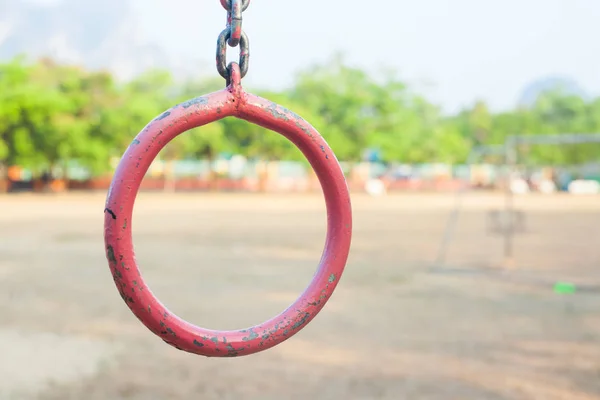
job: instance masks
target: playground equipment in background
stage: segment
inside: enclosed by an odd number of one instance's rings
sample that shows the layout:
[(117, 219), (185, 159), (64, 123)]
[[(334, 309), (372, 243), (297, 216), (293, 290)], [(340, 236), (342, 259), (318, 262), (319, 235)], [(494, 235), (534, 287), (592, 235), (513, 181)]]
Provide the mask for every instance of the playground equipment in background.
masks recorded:
[[(250, 0), (219, 0), (228, 13), (227, 26), (219, 35), (217, 49), (217, 70), (226, 81), (226, 89), (189, 100), (166, 111), (148, 124), (135, 138), (121, 159), (110, 186), (105, 207), (105, 249), (111, 272), (118, 290), (128, 307), (144, 325), (167, 343), (181, 350), (210, 357), (231, 357), (247, 355), (268, 349), (290, 338), (308, 324), (326, 304), (341, 278), (349, 253), (352, 230), (352, 214), (348, 189), (340, 164), (324, 139), (311, 125), (299, 116), (279, 105), (244, 91), (240, 81), (248, 72), (249, 52), (249, 41), (242, 29), (242, 12), (249, 6)], [(297, 300), (279, 315), (257, 326), (237, 331), (218, 331), (201, 328), (184, 321), (169, 311), (152, 293), (142, 277), (134, 255), (132, 236), (132, 216), (134, 204), (141, 182), (152, 162), (164, 146), (179, 135), (193, 128), (205, 125), (229, 116), (239, 118), (277, 132), (291, 141), (301, 150), (315, 171), (324, 192), (327, 212), (327, 237), (319, 267), (310, 284)], [(241, 46), (239, 63), (233, 62), (226, 66), (226, 46)]]
[[(504, 185), (505, 200), (503, 210), (493, 210), (488, 213), (488, 224), (491, 228), (490, 232), (503, 235), (503, 266), (510, 267), (515, 265), (514, 254), (514, 236), (526, 230), (526, 222), (525, 215), (514, 208), (514, 194), (523, 194), (530, 191), (528, 183), (514, 175), (519, 161), (517, 149), (521, 146), (550, 145), (568, 145), (590, 143), (600, 143), (600, 133), (576, 134), (565, 133), (553, 135), (516, 135), (508, 137), (503, 145), (480, 146), (473, 149), (470, 153), (467, 160), (469, 166), (482, 157), (490, 155), (502, 157), (506, 166), (507, 181)], [(454, 207), (449, 217), (434, 261), (433, 268), (440, 269), (444, 267), (449, 246), (453, 238), (457, 222), (462, 206), (463, 196), (469, 185), (464, 183), (457, 192)], [(587, 180), (573, 180), (568, 185), (568, 192), (574, 194), (585, 194), (600, 193), (600, 182)], [(553, 192), (557, 187), (552, 188), (542, 179), (539, 186), (546, 185), (545, 189), (537, 188), (542, 192)]]

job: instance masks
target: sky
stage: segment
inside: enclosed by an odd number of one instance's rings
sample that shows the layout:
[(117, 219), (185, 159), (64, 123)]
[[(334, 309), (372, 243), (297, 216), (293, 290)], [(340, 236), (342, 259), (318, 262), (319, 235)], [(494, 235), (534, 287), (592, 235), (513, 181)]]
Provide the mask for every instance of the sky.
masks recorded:
[[(575, 79), (591, 96), (600, 94), (600, 0), (379, 0), (375, 1), (339, 0), (253, 0), (244, 15), (244, 29), (249, 36), (251, 53), (250, 70), (245, 80), (248, 86), (270, 88), (291, 85), (295, 72), (317, 62), (324, 62), (336, 52), (343, 51), (349, 64), (376, 73), (383, 68), (393, 68), (415, 90), (424, 94), (447, 112), (454, 112), (480, 99), (484, 100), (495, 110), (509, 109), (516, 104), (523, 89), (534, 80), (551, 76), (562, 76)], [(175, 58), (187, 58), (213, 68), (216, 38), (224, 26), (225, 13), (218, 0), (133, 0), (137, 25), (143, 40), (159, 43)], [(237, 49), (229, 52), (231, 61), (237, 57)]]

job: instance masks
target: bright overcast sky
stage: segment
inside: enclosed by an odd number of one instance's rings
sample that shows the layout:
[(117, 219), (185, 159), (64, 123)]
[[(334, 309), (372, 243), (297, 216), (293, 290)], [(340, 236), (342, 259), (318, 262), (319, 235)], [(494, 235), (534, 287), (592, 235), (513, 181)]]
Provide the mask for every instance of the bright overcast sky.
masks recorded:
[[(312, 63), (325, 60), (337, 50), (345, 53), (350, 63), (375, 72), (380, 65), (399, 69), (402, 78), (450, 112), (481, 98), (485, 100), (495, 109), (510, 108), (515, 104), (523, 88), (533, 80), (547, 76), (567, 76), (573, 78), (590, 94), (600, 93), (600, 0), (385, 0), (371, 1), (345, 0), (253, 0), (244, 17), (244, 28), (250, 37), (251, 49), (250, 71), (246, 79), (251, 86), (276, 87), (290, 84), (295, 71)], [(225, 13), (218, 0), (134, 0), (144, 35), (168, 47), (175, 56), (187, 53), (190, 57), (213, 62), (216, 38), (224, 23)]]

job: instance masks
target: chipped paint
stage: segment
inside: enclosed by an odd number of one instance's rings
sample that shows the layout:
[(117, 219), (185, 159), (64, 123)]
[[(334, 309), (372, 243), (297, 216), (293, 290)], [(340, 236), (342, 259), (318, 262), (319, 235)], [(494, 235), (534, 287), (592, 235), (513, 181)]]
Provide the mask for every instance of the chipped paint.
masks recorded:
[(249, 341), (258, 338), (259, 336), (252, 328), (248, 330), (249, 334), (248, 336), (242, 338), (243, 341)]
[(107, 257), (110, 263), (112, 264), (116, 264), (117, 262), (117, 260), (115, 254), (114, 249), (112, 245), (108, 245), (106, 251), (107, 249)]
[[(289, 121), (287, 114), (289, 114), (289, 111), (282, 107), (277, 105), (276, 103), (271, 103), (266, 109), (272, 116), (278, 119), (281, 119), (285, 121)], [(281, 111), (278, 110), (278, 107), (283, 109)]]
[(306, 323), (310, 317), (310, 313), (306, 312), (305, 312), (301, 320), (295, 323), (292, 327), (294, 329), (298, 329)]
[(104, 211), (104, 212), (109, 214), (115, 221), (116, 219), (117, 218), (115, 213), (111, 210), (109, 208), (105, 208)]
[(203, 105), (208, 103), (208, 100), (204, 97), (200, 96), (202, 97), (197, 97), (193, 99), (187, 101), (181, 104), (181, 106), (185, 109), (186, 109), (195, 105)]
[(165, 112), (158, 117), (157, 117), (156, 121), (157, 120), (159, 121), (164, 119), (171, 115), (171, 112), (169, 111), (167, 111)]

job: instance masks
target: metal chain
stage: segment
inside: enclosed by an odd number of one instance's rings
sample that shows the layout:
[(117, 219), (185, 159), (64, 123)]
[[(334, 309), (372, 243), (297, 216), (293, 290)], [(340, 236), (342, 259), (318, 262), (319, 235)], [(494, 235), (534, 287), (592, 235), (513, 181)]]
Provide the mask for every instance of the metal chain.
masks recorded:
[(218, 73), (229, 83), (229, 72), (230, 66), (227, 66), (226, 60), (227, 44), (231, 47), (236, 47), (240, 44), (240, 52), (239, 63), (242, 79), (248, 71), (249, 55), (249, 41), (247, 36), (242, 29), (242, 14), (249, 6), (251, 0), (220, 0), (221, 5), (227, 10), (227, 28), (220, 33), (217, 43), (216, 62)]
[[(226, 63), (227, 42), (231, 35), (230, 29), (224, 29), (218, 37), (217, 46), (217, 55), (216, 59), (217, 63), (217, 69), (220, 75), (227, 80), (229, 80), (229, 68)], [(249, 47), (249, 41), (247, 35), (242, 31), (240, 42), (240, 50), (239, 63), (242, 79), (248, 71)]]
[[(231, 9), (231, 4), (232, 0), (220, 0), (221, 5), (228, 11)], [(250, 0), (243, 0), (242, 3), (242, 11), (246, 11), (250, 3)]]

